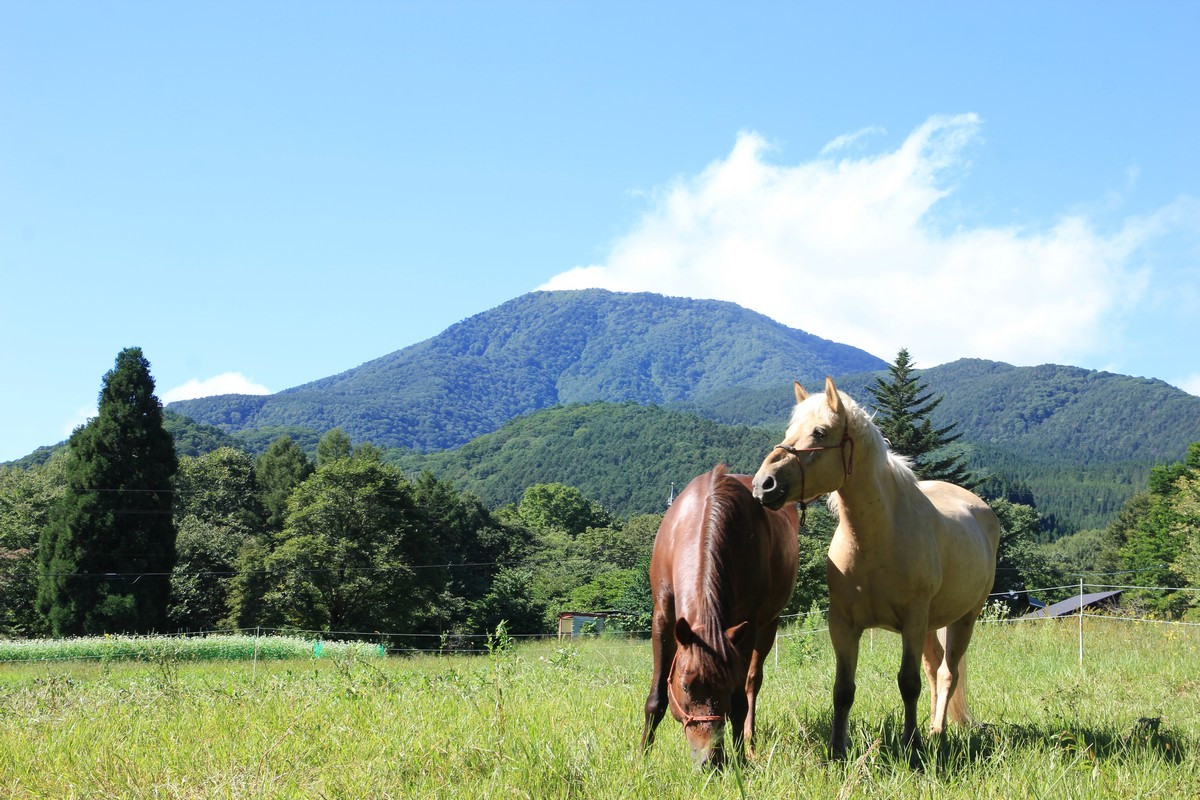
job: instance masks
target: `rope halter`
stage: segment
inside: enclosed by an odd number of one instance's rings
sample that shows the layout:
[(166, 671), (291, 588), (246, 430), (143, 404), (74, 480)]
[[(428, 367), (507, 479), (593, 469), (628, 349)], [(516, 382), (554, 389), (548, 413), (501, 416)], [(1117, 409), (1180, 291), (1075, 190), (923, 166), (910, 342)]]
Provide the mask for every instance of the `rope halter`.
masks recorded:
[[(801, 526), (806, 525), (806, 517), (807, 503), (804, 499), (805, 493), (805, 472), (804, 465), (800, 458), (802, 454), (836, 449), (842, 451), (842, 461), (844, 474), (843, 481), (853, 473), (854, 441), (850, 438), (849, 423), (849, 417), (844, 420), (843, 436), (838, 444), (803, 448), (795, 448), (782, 443), (776, 445), (773, 449), (782, 450), (794, 458), (800, 470), (801, 480), (801, 488), (799, 505), (801, 510), (800, 521)], [(848, 443), (850, 451), (848, 463), (845, 456), (845, 448)]]
[(672, 660), (668, 675), (667, 691), (669, 704), (673, 705), (682, 721), (685, 732), (690, 725), (695, 724), (719, 722), (724, 720), (726, 716), (713, 714), (699, 715), (689, 714), (676, 696), (673, 687), (673, 677), (677, 661), (678, 653)]

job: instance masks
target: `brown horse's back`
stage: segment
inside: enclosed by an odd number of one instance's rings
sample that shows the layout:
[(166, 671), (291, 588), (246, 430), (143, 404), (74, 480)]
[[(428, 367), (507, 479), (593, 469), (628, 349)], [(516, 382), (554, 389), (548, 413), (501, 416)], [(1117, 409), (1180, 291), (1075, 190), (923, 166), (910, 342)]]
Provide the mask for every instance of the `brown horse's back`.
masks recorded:
[[(774, 642), (778, 619), (790, 599), (797, 571), (797, 514), (793, 505), (774, 512), (762, 506), (752, 495), (750, 476), (728, 474), (722, 465), (692, 480), (666, 512), (656, 537), (650, 568), (650, 582), (654, 600), (652, 627), (653, 671), (650, 692), (646, 702), (643, 747), (651, 745), (656, 727), (669, 708), (673, 708), (696, 757), (705, 759), (721, 753), (720, 731), (726, 717), (733, 722), (735, 748), (753, 739), (755, 698), (762, 681), (762, 661)], [(687, 689), (680, 682), (682, 672), (694, 677)], [(681, 660), (679, 674), (674, 672), (677, 654)], [(703, 714), (693, 715), (692, 708), (704, 708)], [(678, 697), (672, 701), (672, 680)]]
[(798, 521), (794, 505), (774, 512), (762, 506), (751, 494), (751, 476), (725, 473), (721, 466), (692, 480), (667, 511), (656, 537), (651, 564), (651, 585), (656, 597), (661, 590), (673, 596), (676, 616), (691, 619), (693, 613), (703, 613), (700, 605), (709, 588), (700, 585), (706, 578), (702, 569), (707, 556), (719, 561), (724, 577), (731, 582), (729, 614), (739, 620), (750, 616), (776, 618), (789, 602), (796, 574)]

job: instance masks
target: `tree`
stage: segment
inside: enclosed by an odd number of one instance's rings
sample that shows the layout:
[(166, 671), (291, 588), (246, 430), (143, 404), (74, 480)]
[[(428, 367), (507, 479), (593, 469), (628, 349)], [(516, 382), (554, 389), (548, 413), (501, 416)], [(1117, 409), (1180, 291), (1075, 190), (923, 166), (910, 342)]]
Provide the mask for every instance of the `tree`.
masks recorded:
[(437, 594), (412, 567), (426, 563), (419, 560), (425, 533), (408, 484), (396, 469), (371, 460), (341, 458), (323, 465), (296, 490), (289, 504), (289, 514), (277, 546), (265, 555), (260, 551), (262, 598), (256, 598), (239, 586), (235, 616), (245, 624), (298, 627), (303, 629), (365, 631), (376, 630), (419, 631), (430, 614)]
[(600, 528), (591, 527), (580, 533), (576, 540), (579, 555), (596, 563), (620, 569), (629, 569), (651, 555), (656, 534), (662, 519), (663, 514), (643, 514), (634, 516), (623, 522), (615, 522), (611, 526)]
[[(1107, 571), (1126, 571), (1137, 574), (1138, 585), (1170, 589), (1187, 586), (1193, 543), (1197, 536), (1193, 494), (1196, 480), (1200, 475), (1200, 443), (1192, 443), (1184, 462), (1154, 467), (1148, 480), (1148, 491), (1132, 497), (1105, 530), (1103, 550), (1097, 560), (1101, 568)], [(1151, 611), (1177, 616), (1183, 613), (1189, 603), (1186, 593), (1150, 590), (1126, 590), (1123, 600), (1144, 606)]]
[[(1047, 550), (1036, 541), (1040, 523), (1036, 509), (1004, 499), (994, 499), (989, 503), (1001, 522), (1001, 536), (998, 549), (996, 572), (992, 589), (993, 594), (1008, 592), (1010, 596), (1006, 602), (1015, 609), (1028, 606), (1028, 594), (1030, 590), (1059, 586), (1064, 581), (1059, 562), (1054, 561)], [(1054, 599), (1042, 597), (1041, 600)]]
[[(1175, 570), (1186, 578), (1193, 588), (1200, 587), (1200, 470), (1190, 476), (1182, 476), (1178, 479), (1175, 506), (1179, 518), (1176, 524), (1178, 537), (1182, 542), (1180, 552), (1175, 564)], [(1200, 605), (1200, 599), (1193, 594), (1190, 605), (1194, 608)]]
[(352, 457), (354, 450), (350, 439), (340, 427), (335, 427), (322, 436), (317, 446), (317, 462), (318, 468), (342, 459)]
[(889, 366), (890, 380), (879, 377), (870, 388), (880, 415), (875, 420), (887, 440), (892, 451), (910, 459), (913, 469), (921, 479), (947, 481), (971, 488), (978, 482), (967, 470), (960, 454), (947, 454), (945, 448), (957, 440), (960, 435), (952, 435), (954, 424), (941, 428), (934, 428), (928, 416), (942, 403), (943, 397), (934, 398), (914, 373), (915, 367), (906, 348), (900, 348), (894, 363)]
[(39, 533), (47, 523), (51, 509), (63, 490), (63, 455), (59, 454), (45, 464), (26, 469), (11, 467), (0, 468), (0, 637), (31, 636), (41, 632), (42, 622), (36, 610), (38, 563), (37, 556)]
[(267, 526), (272, 530), (278, 531), (282, 529), (286, 515), (288, 498), (296, 487), (312, 474), (315, 468), (302, 449), (288, 436), (284, 435), (273, 440), (267, 449), (256, 459), (254, 467), (256, 481), (262, 493), (262, 503), (265, 509)]
[(228, 596), (239, 553), (250, 538), (264, 533), (265, 511), (261, 503), (252, 458), (244, 452), (228, 447), (222, 447), (197, 458), (183, 457), (176, 477), (177, 563), (172, 578), (172, 600), (169, 612), (172, 625), (194, 630), (215, 628), (228, 612)]
[(178, 466), (172, 438), (163, 426), (163, 415), (146, 359), (137, 347), (122, 350), (113, 369), (104, 375), (97, 416), (71, 434), (66, 465), (66, 488), (39, 540), (38, 607), (55, 636), (115, 632), (149, 632), (164, 629), (175, 555), (176, 532), (172, 516), (172, 479)]
[(577, 536), (590, 527), (607, 527), (612, 521), (611, 517), (596, 504), (588, 499), (576, 488), (557, 483), (533, 485), (527, 488), (518, 507), (519, 516), (535, 531), (544, 532), (552, 529), (564, 532), (571, 537)]
[[(449, 482), (439, 480), (425, 471), (413, 485), (413, 498), (421, 513), (425, 533), (420, 539), (428, 549), (421, 557), (424, 564), (446, 564), (446, 569), (425, 569), (422, 576), (428, 581), (439, 580), (443, 599), (437, 604), (440, 617), (435, 621), (440, 631), (471, 626), (470, 618), (477, 616), (476, 607), (492, 592), (494, 581), (503, 564), (515, 561), (522, 556), (529, 541), (529, 532), (525, 529), (502, 525), (475, 496), (458, 492)], [(492, 631), (498, 620), (479, 631)]]

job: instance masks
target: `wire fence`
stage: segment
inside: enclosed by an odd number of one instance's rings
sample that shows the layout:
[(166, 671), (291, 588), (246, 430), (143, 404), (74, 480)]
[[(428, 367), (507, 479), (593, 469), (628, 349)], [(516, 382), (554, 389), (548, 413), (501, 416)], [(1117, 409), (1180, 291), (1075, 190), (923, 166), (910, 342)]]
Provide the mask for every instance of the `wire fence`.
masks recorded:
[[(223, 628), (141, 636), (111, 636), (56, 640), (0, 640), (0, 664), (160, 658), (178, 655), (199, 659), (321, 657), (349, 653), (382, 657), (410, 655), (483, 655), (518, 642), (574, 640), (581, 637), (633, 642), (650, 638), (651, 630), (609, 629), (581, 634), (552, 631), (509, 633), (501, 629), (486, 633), (438, 632), (400, 632), (308, 629), (293, 627), (259, 627), (255, 628)], [(1076, 622), (1079, 629), (1079, 662), (1084, 660), (1083, 619), (1177, 627), (1187, 629), (1200, 628), (1200, 622), (1140, 615), (1119, 607), (1098, 613), (1084, 605), (1088, 595), (1098, 592), (1151, 591), (1198, 592), (1196, 587), (1163, 587), (1126, 584), (1091, 584), (1081, 581), (1075, 584), (1000, 592), (989, 595), (989, 603), (1012, 601), (1021, 595), (1050, 595), (1070, 589), (1077, 600), (1065, 614), (1009, 616), (1005, 610), (986, 610), (979, 620), (981, 624), (1027, 624)], [(809, 611), (781, 616), (777, 641), (800, 640), (827, 632), (827, 608), (815, 608)], [(170, 646), (170, 642), (205, 642), (189, 653)]]

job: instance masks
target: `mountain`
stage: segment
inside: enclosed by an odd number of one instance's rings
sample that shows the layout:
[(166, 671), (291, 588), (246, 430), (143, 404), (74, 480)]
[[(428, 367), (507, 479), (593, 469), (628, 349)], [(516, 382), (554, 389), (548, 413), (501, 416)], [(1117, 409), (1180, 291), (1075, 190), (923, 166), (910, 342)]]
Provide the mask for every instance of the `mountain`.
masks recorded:
[[(662, 491), (723, 460), (738, 470), (754, 468), (759, 450), (781, 434), (792, 404), (792, 379), (819, 390), (826, 374), (868, 407), (874, 380), (887, 374), (883, 359), (785, 326), (730, 303), (587, 290), (528, 294), (454, 325), (440, 335), (333, 376), (267, 396), (223, 396), (173, 403), (167, 409), (184, 417), (172, 423), (182, 453), (230, 442), (259, 453), (278, 435), (287, 434), (311, 452), (322, 432), (340, 425), (354, 441), (404, 449), (388, 455), (410, 471), (428, 468), (493, 502), (507, 502), (531, 483), (570, 482), (620, 513), (659, 509)], [(1054, 535), (1103, 525), (1144, 482), (1153, 465), (1182, 460), (1189, 443), (1200, 440), (1200, 399), (1159, 381), (1056, 365), (1020, 367), (993, 361), (966, 359), (918, 371), (932, 395), (945, 397), (931, 417), (937, 427), (954, 424), (969, 465), (989, 478), (988, 490), (1034, 500)], [(19, 463), (44, 461), (54, 449), (44, 447)]]
[[(952, 425), (961, 437), (957, 443), (974, 472), (990, 478), (983, 488), (1022, 502), (1034, 501), (1045, 519), (1047, 538), (1082, 529), (1104, 527), (1132, 494), (1143, 489), (1152, 466), (1182, 460), (1191, 442), (1200, 441), (1200, 399), (1161, 381), (1058, 365), (1022, 367), (987, 360), (965, 359), (915, 372), (931, 395), (944, 398), (930, 418), (936, 427)], [(790, 388), (781, 385), (770, 389), (722, 392), (679, 406), (683, 410), (730, 425), (783, 425), (793, 401)], [(838, 386), (870, 409), (873, 398), (870, 388), (886, 371), (838, 377)]]
[[(1151, 466), (1180, 460), (1191, 441), (1200, 441), (1200, 400), (1161, 382), (1059, 366), (1024, 368), (970, 359), (918, 372), (932, 393), (945, 397), (934, 416), (937, 426), (960, 423), (961, 447), (973, 469), (989, 478), (984, 488), (1022, 502), (1035, 502), (1046, 523), (1045, 541), (1086, 528), (1102, 528), (1134, 492), (1144, 490)], [(601, 403), (551, 408), (513, 419), (498, 430), (455, 449), (432, 453), (389, 451), (387, 457), (412, 476), (427, 470), (494, 505), (517, 501), (528, 485), (557, 482), (573, 485), (618, 515), (659, 511), (672, 483), (677, 487), (719, 461), (738, 471), (752, 472), (783, 431), (793, 400), (790, 384), (736, 393), (719, 393), (709, 400), (675, 408)], [(838, 384), (870, 408), (869, 386), (884, 372), (849, 375)]]
[(793, 329), (731, 303), (592, 290), (530, 293), (456, 324), (437, 336), (336, 375), (267, 396), (230, 395), (171, 403), (168, 409), (229, 433), (268, 427), (304, 428), (320, 432), (339, 425), (355, 441), (422, 450), (446, 450), (496, 430), (515, 416), (558, 405), (599, 401), (662, 404), (690, 401), (721, 390), (764, 388), (799, 377), (808, 380), (884, 368), (884, 361), (863, 351)]
[[(936, 427), (954, 424), (964, 443), (1021, 454), (1027, 460), (1059, 462), (1066, 453), (1078, 465), (1139, 463), (1152, 464), (1182, 459), (1189, 443), (1200, 440), (1200, 399), (1162, 381), (1057, 365), (1022, 367), (979, 359), (964, 359), (914, 372), (932, 395), (944, 399), (930, 417)], [(782, 381), (767, 389), (719, 391), (677, 407), (728, 425), (783, 424), (793, 402), (791, 385)], [(872, 407), (871, 387), (880, 376), (887, 380), (886, 371), (835, 376), (839, 387), (867, 407)], [(805, 385), (810, 391), (822, 388), (824, 380)]]
[(386, 457), (413, 477), (426, 470), (480, 497), (490, 507), (519, 501), (527, 486), (542, 483), (563, 483), (578, 488), (583, 494), (617, 515), (663, 512), (672, 486), (679, 491), (695, 476), (723, 462), (736, 472), (754, 472), (779, 433), (762, 428), (725, 426), (697, 416), (633, 403), (592, 403), (556, 407), (515, 418), (495, 432), (484, 435), (457, 449), (430, 453), (390, 450)]

